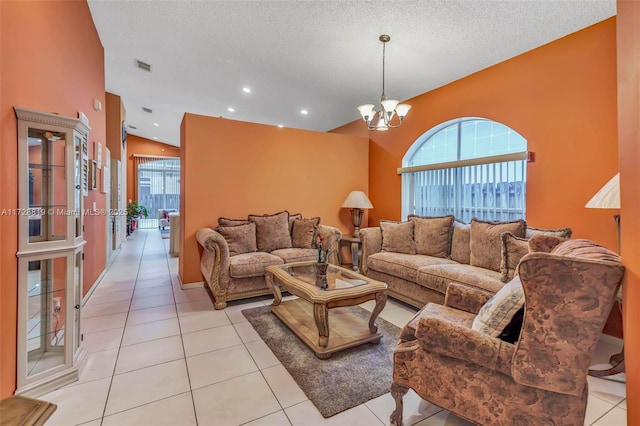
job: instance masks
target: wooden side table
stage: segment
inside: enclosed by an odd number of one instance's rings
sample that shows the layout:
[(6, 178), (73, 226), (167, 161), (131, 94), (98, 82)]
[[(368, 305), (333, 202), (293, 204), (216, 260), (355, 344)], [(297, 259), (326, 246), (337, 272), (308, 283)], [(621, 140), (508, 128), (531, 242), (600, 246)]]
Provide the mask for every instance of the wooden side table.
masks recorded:
[[(590, 369), (588, 375), (595, 377), (604, 377), (613, 375), (625, 372), (624, 349), (624, 345), (620, 353), (612, 355), (609, 361), (613, 368), (602, 370), (596, 370)], [(616, 296), (616, 301), (620, 309), (622, 309), (622, 287), (620, 287)]]
[(43, 425), (46, 421), (56, 409), (57, 405), (44, 401), (15, 395), (0, 401), (0, 424), (8, 426), (36, 426)]
[[(354, 271), (359, 272), (359, 259), (360, 259), (362, 243), (358, 235), (352, 234), (341, 237), (343, 238), (340, 241), (340, 248), (344, 245), (350, 245), (351, 252), (352, 256), (352, 267)], [(340, 259), (340, 263), (343, 264), (342, 259)]]

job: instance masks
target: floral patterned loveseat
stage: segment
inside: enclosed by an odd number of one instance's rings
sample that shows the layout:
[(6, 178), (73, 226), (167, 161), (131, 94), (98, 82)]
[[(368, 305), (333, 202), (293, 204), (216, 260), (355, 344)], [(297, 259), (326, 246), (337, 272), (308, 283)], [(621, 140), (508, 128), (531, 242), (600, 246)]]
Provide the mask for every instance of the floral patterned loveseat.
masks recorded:
[(318, 259), (318, 249), (315, 245), (318, 233), (322, 234), (324, 251), (328, 253), (328, 263), (339, 264), (337, 255), (342, 234), (338, 228), (320, 224), (320, 217), (306, 219), (300, 214), (290, 215), (288, 210), (274, 214), (260, 215), (249, 215), (247, 219), (237, 219), (219, 218), (217, 228), (202, 228), (197, 231), (196, 238), (202, 249), (200, 266), (207, 285), (213, 297), (215, 309), (224, 309), (228, 301), (270, 294), (265, 281), (264, 270), (266, 266)]

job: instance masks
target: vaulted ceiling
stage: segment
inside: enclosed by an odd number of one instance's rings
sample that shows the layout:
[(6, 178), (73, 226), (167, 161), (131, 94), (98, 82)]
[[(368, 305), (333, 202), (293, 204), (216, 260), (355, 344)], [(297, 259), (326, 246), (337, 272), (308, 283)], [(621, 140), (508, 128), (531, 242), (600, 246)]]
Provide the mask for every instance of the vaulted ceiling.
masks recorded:
[[(530, 0), (302, 1), (115, 1), (89, 0), (90, 10), (105, 51), (106, 90), (122, 97), (126, 109), (129, 133), (178, 146), (180, 142), (179, 125), (185, 112), (288, 127), (325, 131), (358, 119), (357, 105), (378, 102), (382, 91), (382, 44), (377, 37), (388, 33), (392, 38), (386, 48), (386, 68), (385, 91), (388, 98), (404, 100), (436, 88), (615, 15), (616, 0), (575, 0), (553, 1)], [(150, 72), (138, 68), (138, 60), (152, 66)]]

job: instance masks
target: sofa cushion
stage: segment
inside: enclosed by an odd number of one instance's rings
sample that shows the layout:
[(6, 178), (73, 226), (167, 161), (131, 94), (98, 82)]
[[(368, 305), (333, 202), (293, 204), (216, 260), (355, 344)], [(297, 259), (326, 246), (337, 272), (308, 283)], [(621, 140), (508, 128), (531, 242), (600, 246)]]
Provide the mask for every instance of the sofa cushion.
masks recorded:
[(285, 263), (289, 263), (305, 261), (314, 261), (318, 259), (317, 250), (312, 248), (290, 248), (286, 249), (278, 249), (271, 252), (270, 254), (280, 257)]
[(256, 224), (256, 235), (257, 251), (270, 252), (273, 250), (292, 247), (289, 229), (289, 214), (286, 210), (272, 215), (249, 215), (249, 220)]
[(541, 252), (550, 253), (557, 245), (566, 240), (566, 238), (563, 238), (545, 234), (537, 234), (532, 237), (528, 240), (529, 252)]
[(447, 264), (443, 263), (422, 267), (418, 270), (416, 282), (420, 285), (437, 291), (443, 294), (445, 293), (448, 285), (452, 282), (456, 282), (465, 284), (495, 293), (504, 285), (500, 280), (501, 274), (498, 272), (478, 267), (451, 262)]
[(256, 252), (256, 228), (255, 223), (246, 223), (244, 224), (229, 226), (218, 226), (215, 230), (224, 237), (227, 243), (229, 252), (229, 256), (235, 256), (239, 254)]
[(456, 264), (452, 260), (420, 255), (412, 255), (399, 253), (385, 252), (380, 252), (372, 255), (367, 258), (367, 265), (368, 269), (394, 276), (414, 283), (417, 282), (417, 274), (419, 269), (425, 266), (441, 264)]
[(474, 320), (472, 325), (472, 329), (494, 337), (499, 337), (515, 315), (524, 305), (525, 299), (523, 287), (519, 276), (516, 276), (485, 303)]
[(265, 267), (268, 266), (282, 264), (285, 262), (279, 257), (265, 252), (255, 252), (251, 253), (241, 254), (230, 258), (229, 272), (231, 277), (236, 278), (241, 278), (263, 276)]
[(219, 217), (221, 218), (218, 218), (218, 225), (221, 226), (232, 226), (246, 224), (250, 222), (248, 219), (231, 219), (223, 217)]
[(413, 238), (414, 222), (410, 221), (404, 222), (397, 222), (382, 220), (380, 220), (380, 225), (382, 236), (382, 252), (388, 252), (406, 254), (416, 254), (416, 250), (415, 243)]
[(517, 237), (509, 232), (501, 234), (501, 242), (502, 246), (501, 253), (502, 256), (500, 269), (501, 273), (501, 280), (506, 283), (510, 281), (517, 272), (516, 268), (522, 257), (529, 252), (529, 243), (527, 239)]
[(316, 218), (304, 219), (295, 219), (293, 223), (292, 232), (292, 246), (295, 248), (313, 248), (315, 233), (320, 222), (320, 217), (314, 217)]
[(452, 237), (450, 258), (455, 261), (462, 264), (470, 264), (470, 229), (471, 225), (454, 220), (452, 227)]
[(454, 216), (434, 217), (423, 217), (409, 214), (408, 219), (414, 223), (413, 238), (415, 242), (417, 254), (446, 258), (450, 256), (452, 224), (454, 220)]
[(531, 227), (527, 226), (525, 235), (528, 240), (533, 236), (543, 234), (567, 239), (571, 237), (573, 231), (569, 228), (546, 229)]
[(472, 219), (471, 223), (470, 246), (471, 251), (470, 260), (471, 265), (495, 271), (500, 271), (501, 255), (501, 242), (500, 235), (505, 232), (509, 232), (518, 237), (524, 237), (525, 233), (526, 222), (522, 220), (507, 222), (489, 222)]
[(434, 303), (429, 303), (412, 318), (402, 329), (399, 337), (401, 341), (411, 341), (416, 339), (415, 332), (418, 326), (420, 319), (426, 317), (438, 318), (470, 328), (475, 317), (474, 314)]

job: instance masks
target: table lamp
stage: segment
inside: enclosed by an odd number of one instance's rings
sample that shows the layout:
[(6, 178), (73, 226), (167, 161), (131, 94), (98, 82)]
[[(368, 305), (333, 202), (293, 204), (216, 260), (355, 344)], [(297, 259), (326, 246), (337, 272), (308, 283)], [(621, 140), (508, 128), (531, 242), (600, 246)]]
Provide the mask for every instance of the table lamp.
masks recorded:
[[(620, 178), (618, 173), (607, 182), (588, 202), (585, 206), (587, 208), (595, 208), (618, 209), (620, 208)], [(615, 214), (614, 218), (617, 227), (618, 245), (618, 253), (620, 253), (620, 214)]]
[(352, 191), (348, 196), (344, 202), (341, 208), (351, 208), (351, 214), (352, 220), (354, 227), (354, 234), (357, 234), (362, 221), (362, 218), (364, 213), (364, 209), (372, 209), (373, 206), (368, 198), (364, 192), (360, 191)]
[[(595, 208), (616, 209), (620, 209), (620, 177), (618, 173), (608, 181), (589, 201), (585, 206), (587, 208)], [(589, 370), (589, 375), (596, 377), (602, 377), (617, 374), (625, 371), (624, 352), (624, 348), (621, 352), (610, 357), (610, 363), (614, 366), (606, 370)], [(620, 215), (616, 214), (614, 217), (617, 229), (617, 236), (618, 252), (620, 255)], [(620, 308), (622, 301), (622, 287), (620, 287), (616, 297)]]

